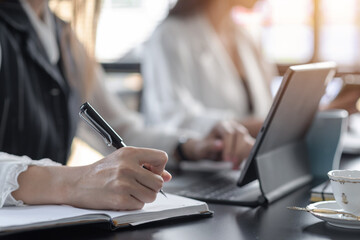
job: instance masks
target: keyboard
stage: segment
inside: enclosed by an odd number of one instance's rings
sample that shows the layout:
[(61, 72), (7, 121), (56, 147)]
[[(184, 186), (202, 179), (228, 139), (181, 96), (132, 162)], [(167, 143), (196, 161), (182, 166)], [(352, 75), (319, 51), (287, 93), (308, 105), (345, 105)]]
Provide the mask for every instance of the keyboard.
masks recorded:
[(185, 189), (178, 192), (176, 194), (208, 202), (231, 204), (237, 205), (237, 204), (241, 205), (245, 202), (250, 201), (256, 201), (260, 194), (260, 191), (258, 181), (255, 181), (243, 187), (238, 187), (236, 183), (240, 172), (229, 172), (221, 172), (202, 179), (199, 181), (193, 183)]

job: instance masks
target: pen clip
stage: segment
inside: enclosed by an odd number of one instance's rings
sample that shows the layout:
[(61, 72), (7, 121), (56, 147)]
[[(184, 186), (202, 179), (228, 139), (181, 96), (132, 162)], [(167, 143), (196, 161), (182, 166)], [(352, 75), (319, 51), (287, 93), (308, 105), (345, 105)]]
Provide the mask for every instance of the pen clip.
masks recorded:
[(79, 112), (79, 116), (92, 128), (98, 133), (102, 136), (107, 146), (111, 146), (112, 144), (112, 139), (109, 133), (104, 130), (100, 125), (87, 114), (87, 110), (85, 110)]

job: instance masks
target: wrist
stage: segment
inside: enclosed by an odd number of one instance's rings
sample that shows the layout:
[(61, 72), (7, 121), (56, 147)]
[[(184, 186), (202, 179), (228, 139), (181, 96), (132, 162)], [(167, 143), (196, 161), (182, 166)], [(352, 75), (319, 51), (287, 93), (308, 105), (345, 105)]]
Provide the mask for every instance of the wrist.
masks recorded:
[(180, 137), (176, 146), (174, 153), (175, 157), (179, 162), (184, 160), (188, 160), (188, 155), (186, 155), (184, 145), (188, 140), (188, 138), (186, 137)]
[(64, 183), (62, 179), (66, 180), (63, 175), (64, 167), (44, 166), (30, 166), (27, 170), (20, 174), (18, 178), (19, 187), (16, 191), (12, 192), (12, 196), (17, 200), (22, 200), (26, 204), (61, 204), (65, 203), (66, 191)]
[(58, 174), (58, 178), (55, 179), (55, 187), (59, 192), (57, 196), (61, 202), (61, 204), (65, 204), (75, 206), (77, 205), (79, 200), (79, 196), (81, 195), (79, 186), (80, 178), (85, 174), (82, 172), (86, 171), (87, 166), (83, 166), (79, 167), (64, 167), (60, 170), (60, 174)]
[(45, 200), (52, 204), (64, 204), (71, 205), (70, 196), (72, 196), (72, 192), (71, 190), (74, 185), (73, 183), (74, 181), (72, 176), (77, 176), (71, 173), (73, 168), (65, 166), (58, 166), (54, 167), (46, 167), (48, 181), (46, 191), (48, 191), (42, 194), (48, 195), (48, 199)]
[(195, 140), (190, 138), (180, 137), (182, 138), (179, 138), (177, 146), (175, 152), (176, 159), (180, 160), (178, 161), (195, 160), (195, 158), (192, 149), (192, 145), (193, 145)]
[(50, 170), (53, 171), (53, 176), (55, 176), (53, 180), (53, 189), (58, 192), (53, 192), (53, 196), (57, 198), (60, 204), (64, 204), (71, 205), (70, 197), (71, 195), (71, 186), (70, 182), (72, 182), (71, 173), (71, 167), (65, 167), (61, 166), (63, 167), (54, 168)]

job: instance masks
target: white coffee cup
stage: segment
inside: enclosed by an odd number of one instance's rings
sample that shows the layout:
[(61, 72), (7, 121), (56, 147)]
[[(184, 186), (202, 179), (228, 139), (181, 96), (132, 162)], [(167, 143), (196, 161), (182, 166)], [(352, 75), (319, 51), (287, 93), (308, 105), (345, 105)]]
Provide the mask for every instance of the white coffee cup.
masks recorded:
[(346, 211), (360, 216), (360, 171), (356, 170), (333, 170), (328, 172), (328, 176), (330, 180), (334, 196), (337, 203), (342, 209)]

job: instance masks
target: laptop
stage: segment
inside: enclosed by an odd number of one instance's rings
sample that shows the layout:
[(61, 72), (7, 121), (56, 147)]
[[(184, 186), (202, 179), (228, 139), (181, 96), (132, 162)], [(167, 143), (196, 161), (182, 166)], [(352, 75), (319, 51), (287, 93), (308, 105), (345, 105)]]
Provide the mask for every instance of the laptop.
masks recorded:
[(257, 136), (256, 141), (242, 170), (238, 171), (226, 170), (208, 174), (176, 194), (209, 202), (245, 206), (256, 206), (270, 203), (276, 200), (311, 181), (312, 177), (309, 165), (305, 140), (306, 134), (316, 114), (321, 98), (324, 94), (327, 85), (334, 76), (336, 71), (336, 64), (332, 62), (319, 63), (291, 66), (286, 73), (263, 125)]

